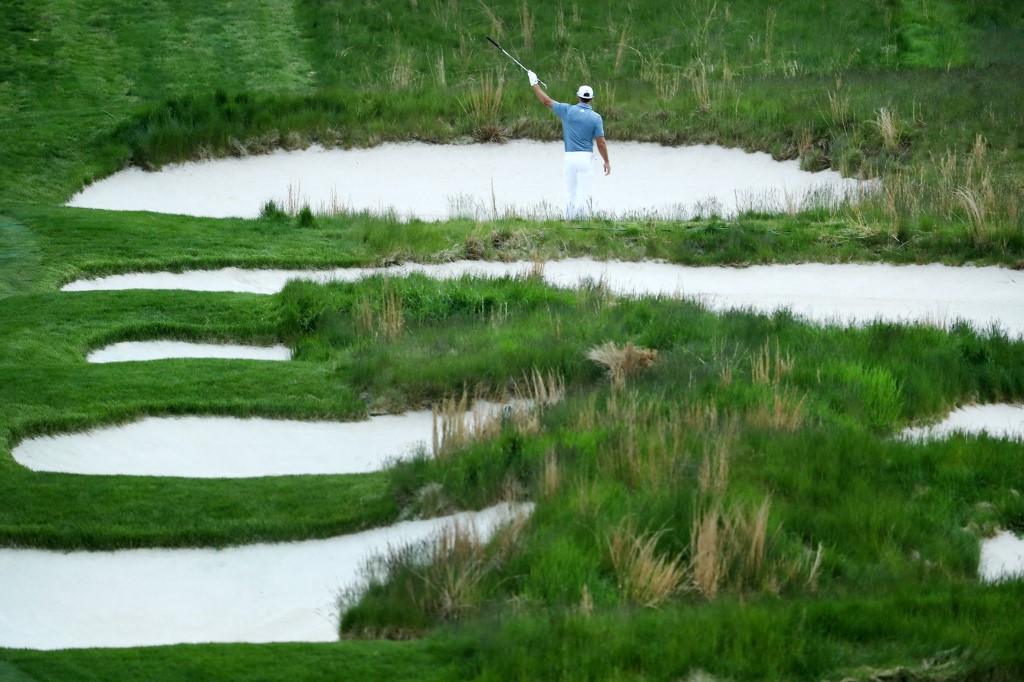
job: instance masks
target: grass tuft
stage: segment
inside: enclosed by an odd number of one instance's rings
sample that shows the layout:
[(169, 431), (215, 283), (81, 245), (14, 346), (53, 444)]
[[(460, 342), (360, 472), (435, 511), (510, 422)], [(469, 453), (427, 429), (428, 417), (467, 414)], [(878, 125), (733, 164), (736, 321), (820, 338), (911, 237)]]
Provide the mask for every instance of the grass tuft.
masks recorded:
[(486, 74), (480, 81), (477, 88), (473, 89), (466, 99), (459, 98), (460, 105), (472, 124), (474, 138), (480, 143), (503, 142), (507, 139), (504, 129), (499, 123), (499, 114), (502, 106), (504, 82), (504, 72), (500, 72), (496, 82), (490, 73)]
[(629, 605), (637, 605), (647, 608), (658, 608), (685, 588), (687, 575), (685, 566), (679, 557), (673, 559), (657, 553), (657, 545), (662, 533), (638, 532), (633, 528), (632, 521), (626, 520), (614, 528), (607, 539), (607, 547), (616, 577), (622, 603)]
[(882, 135), (885, 149), (893, 152), (899, 148), (904, 125), (898, 113), (893, 109), (882, 107), (876, 113), (876, 117), (872, 123)]
[(606, 367), (614, 388), (620, 390), (625, 388), (625, 382), (627, 377), (635, 375), (641, 370), (650, 366), (656, 361), (658, 353), (656, 349), (648, 349), (636, 346), (632, 342), (628, 342), (620, 349), (612, 340), (602, 345), (590, 349), (587, 354), (588, 359)]

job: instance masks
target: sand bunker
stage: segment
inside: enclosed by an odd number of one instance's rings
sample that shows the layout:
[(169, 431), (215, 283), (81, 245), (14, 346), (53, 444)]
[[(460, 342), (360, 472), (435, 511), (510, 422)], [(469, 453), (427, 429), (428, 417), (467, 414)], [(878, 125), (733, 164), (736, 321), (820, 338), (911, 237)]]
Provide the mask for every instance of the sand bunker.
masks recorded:
[[(375, 416), (363, 421), (341, 422), (314, 422), (255, 418), (189, 417), (148, 417), (136, 422), (75, 433), (29, 438), (16, 445), (11, 453), (15, 460), (30, 470), (79, 474), (188, 477), (197, 478), (238, 478), (289, 475), (366, 473), (383, 469), (393, 461), (434, 446), (434, 415), (429, 409), (394, 415)], [(532, 403), (523, 399), (497, 403), (479, 399), (463, 416), (465, 433), (479, 432), (495, 419), (501, 419), (511, 410), (531, 409)], [(444, 419), (440, 417), (438, 444), (444, 443)]]
[(431, 446), (434, 420), (430, 411), (418, 411), (397, 415), (387, 415), (354, 422), (310, 422), (254, 418), (250, 419), (206, 417), (149, 417), (133, 423), (77, 433), (38, 437), (24, 440), (11, 451), (15, 460), (31, 470), (81, 474), (190, 477), (203, 478), (240, 478), (278, 475), (363, 473), (381, 470), (392, 460), (412, 455), (418, 448)]
[[(385, 144), (369, 149), (278, 151), (268, 155), (171, 165), (156, 173), (130, 168), (90, 185), (70, 200), (69, 206), (118, 210), (135, 210), (213, 217), (256, 217), (268, 200), (293, 210), (307, 204), (316, 212), (352, 211), (395, 212), (399, 217), (438, 220), (460, 217), (483, 219), (513, 215), (525, 217), (560, 217), (565, 206), (561, 143), (518, 140), (503, 144), (435, 145), (419, 143)], [(643, 215), (686, 218), (712, 214), (730, 216), (747, 209), (779, 212), (803, 206), (834, 205), (841, 197), (863, 191), (864, 185), (830, 170), (814, 174), (800, 170), (798, 161), (776, 162), (767, 154), (713, 146), (669, 147), (649, 143), (609, 142), (613, 175), (596, 174), (593, 209), (608, 216)]]
[[(993, 437), (1024, 441), (1024, 405), (989, 404), (966, 406), (953, 411), (942, 421), (933, 425), (906, 429), (902, 432), (901, 437), (918, 440), (947, 437), (953, 433), (976, 434), (985, 433)], [(994, 537), (982, 540), (979, 567), (979, 575), (982, 581), (989, 582), (1024, 577), (1024, 540), (1008, 532), (1002, 532)]]
[(979, 566), (979, 571), (981, 578), (984, 582), (997, 582), (1005, 580), (1024, 578), (1024, 538), (1019, 538), (1010, 532), (1004, 531), (989, 539), (985, 540), (982, 544)]
[(483, 539), (516, 514), (531, 512), (531, 507), (502, 505), (482, 511), (431, 520), (400, 523), (391, 527), (331, 539), (279, 544), (260, 544), (226, 549), (134, 550), (111, 552), (59, 552), (0, 548), (0, 647), (44, 649), (139, 646), (207, 642), (244, 642), (333, 641), (338, 639), (338, 595), (362, 584), (361, 567), (369, 557), (395, 547), (423, 541), (449, 523), (474, 523)]
[(269, 361), (286, 361), (291, 359), (291, 349), (281, 345), (266, 347), (250, 346), (230, 344), (208, 344), (173, 341), (147, 341), (143, 342), (119, 342), (90, 352), (86, 360), (91, 363), (106, 363), (183, 358), (247, 359)]
[[(680, 294), (701, 300), (714, 309), (747, 308), (764, 313), (786, 308), (811, 321), (857, 324), (873, 321), (920, 322), (944, 326), (961, 319), (984, 331), (994, 324), (1016, 338), (1024, 335), (1024, 275), (1001, 267), (952, 267), (935, 264), (902, 266), (879, 264), (805, 264), (758, 266), (745, 268), (684, 266), (654, 262), (605, 262), (581, 258), (545, 262), (544, 277), (550, 284), (562, 287), (576, 287), (582, 279), (602, 281), (619, 294)], [(227, 269), (178, 273), (139, 273), (76, 281), (64, 286), (63, 291), (142, 289), (181, 289), (203, 291), (230, 291), (269, 294), (280, 291), (289, 279), (352, 281), (381, 271), (397, 276), (415, 271), (436, 278), (450, 278), (469, 273), (492, 277), (528, 273), (535, 265), (531, 262), (459, 261), (436, 265), (409, 264), (391, 268), (353, 268), (324, 271)]]
[(1024, 405), (995, 404), (970, 405), (952, 411), (947, 417), (937, 424), (906, 429), (901, 435), (906, 438), (921, 439), (942, 438), (954, 433), (975, 434), (985, 433), (992, 437), (1016, 440), (1024, 440)]

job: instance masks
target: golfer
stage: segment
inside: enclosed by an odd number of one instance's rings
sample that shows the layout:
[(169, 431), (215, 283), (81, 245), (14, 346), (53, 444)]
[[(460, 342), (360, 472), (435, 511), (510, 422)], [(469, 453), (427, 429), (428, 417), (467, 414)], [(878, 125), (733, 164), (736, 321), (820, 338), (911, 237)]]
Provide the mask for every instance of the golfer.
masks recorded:
[(604, 163), (604, 173), (609, 176), (611, 169), (604, 134), (602, 117), (592, 109), (593, 89), (587, 85), (581, 85), (577, 92), (578, 103), (574, 105), (554, 101), (541, 87), (537, 75), (528, 70), (529, 81), (538, 99), (562, 119), (565, 151), (564, 170), (567, 191), (566, 220), (586, 218), (589, 206), (590, 191), (594, 175), (593, 144), (595, 140)]

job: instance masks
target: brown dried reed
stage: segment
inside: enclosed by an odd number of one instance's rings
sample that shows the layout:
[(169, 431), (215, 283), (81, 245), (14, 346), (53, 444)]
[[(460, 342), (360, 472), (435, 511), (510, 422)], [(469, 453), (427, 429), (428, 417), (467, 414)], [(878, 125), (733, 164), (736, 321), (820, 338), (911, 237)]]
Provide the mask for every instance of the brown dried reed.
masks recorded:
[(613, 388), (621, 390), (625, 387), (626, 376), (631, 376), (654, 363), (657, 358), (658, 350), (648, 349), (636, 346), (631, 342), (620, 348), (612, 340), (602, 345), (593, 348), (587, 353), (587, 358), (606, 367), (612, 382)]
[(657, 608), (670, 598), (684, 589), (687, 578), (686, 566), (680, 557), (673, 558), (657, 554), (657, 544), (664, 531), (654, 533), (647, 531), (639, 533), (633, 528), (631, 520), (626, 520), (612, 530), (607, 541), (608, 550), (616, 577), (621, 598), (624, 603), (649, 608)]
[(559, 403), (565, 396), (564, 376), (551, 371), (545, 374), (535, 367), (521, 382), (512, 382), (512, 399), (499, 402), (487, 402), (478, 396), (471, 401), (465, 387), (459, 398), (445, 398), (438, 404), (433, 405), (432, 451), (435, 458), (443, 459), (470, 443), (498, 436), (506, 422), (523, 433), (536, 433), (539, 429), (543, 408)]
[(770, 339), (766, 339), (763, 347), (751, 357), (751, 381), (757, 385), (765, 385), (778, 384), (783, 376), (787, 375), (793, 370), (794, 362), (788, 351), (783, 356), (778, 339), (775, 340), (775, 348), (773, 353)]

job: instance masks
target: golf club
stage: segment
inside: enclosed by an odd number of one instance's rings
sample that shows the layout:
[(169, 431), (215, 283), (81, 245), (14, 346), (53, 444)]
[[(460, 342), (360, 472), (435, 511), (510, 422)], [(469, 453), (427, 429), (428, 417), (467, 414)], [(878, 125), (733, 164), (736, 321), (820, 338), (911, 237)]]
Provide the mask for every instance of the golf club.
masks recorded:
[[(503, 48), (494, 40), (490, 36), (486, 36), (487, 40), (500, 50), (521, 68), (525, 71), (529, 73), (529, 70)], [(542, 87), (547, 88), (546, 82), (538, 81)]]

